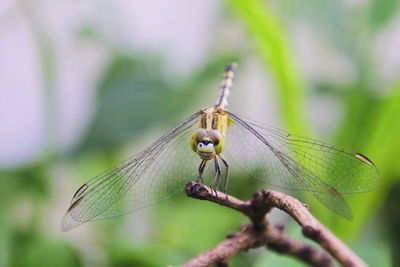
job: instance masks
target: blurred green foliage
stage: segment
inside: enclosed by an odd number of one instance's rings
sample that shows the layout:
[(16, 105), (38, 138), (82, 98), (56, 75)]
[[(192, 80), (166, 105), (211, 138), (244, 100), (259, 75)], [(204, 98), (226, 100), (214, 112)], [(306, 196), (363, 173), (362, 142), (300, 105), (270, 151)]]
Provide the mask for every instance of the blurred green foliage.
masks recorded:
[(287, 126), (292, 132), (304, 132), (307, 127), (304, 117), (304, 110), (302, 107), (304, 104), (304, 91), (303, 82), (300, 76), (294, 60), (291, 49), (279, 20), (267, 4), (260, 1), (252, 1), (230, 0), (228, 2), (232, 8), (244, 22), (248, 27), (249, 32), (253, 38), (268, 69), (274, 77), (277, 87), (279, 88), (278, 93), (280, 103), (283, 108), (281, 109)]
[[(255, 49), (245, 52), (256, 54), (264, 64), (266, 72), (274, 78), (279, 106), (286, 128), (292, 132), (313, 137), (314, 130), (306, 114), (307, 101), (313, 93), (326, 94), (339, 100), (343, 106), (344, 114), (332, 143), (352, 148), (366, 154), (376, 163), (381, 173), (381, 186), (376, 190), (367, 194), (346, 196), (355, 214), (355, 221), (349, 222), (335, 215), (309, 198), (313, 212), (336, 234), (350, 242), (357, 252), (373, 266), (390, 266), (389, 251), (392, 251), (394, 265), (400, 265), (398, 254), (400, 238), (396, 233), (399, 196), (397, 187), (392, 188), (399, 180), (400, 143), (397, 136), (400, 131), (400, 81), (390, 85), (382, 94), (378, 82), (381, 78), (370, 45), (380, 31), (388, 26), (398, 12), (399, 0), (373, 0), (362, 10), (349, 9), (343, 1), (296, 1), (226, 0), (226, 5), (231, 13), (230, 19), (236, 20), (245, 25), (246, 33)], [(123, 53), (116, 53), (98, 84), (97, 110), (91, 125), (81, 143), (68, 159), (50, 153), (36, 164), (16, 170), (2, 171), (0, 175), (0, 266), (86, 266), (90, 265), (79, 247), (67, 238), (70, 233), (54, 235), (46, 230), (46, 208), (55, 196), (51, 188), (58, 180), (49, 174), (61, 161), (70, 166), (75, 177), (81, 177), (82, 181), (122, 160), (120, 150), (156, 125), (167, 129), (203, 105), (204, 95), (210, 95), (209, 103), (214, 102), (215, 88), (223, 68), (227, 62), (239, 61), (245, 56), (242, 50), (235, 55), (217, 55), (187, 78), (167, 77), (159, 66), (161, 61), (151, 56), (129, 56)], [(238, 214), (218, 206), (177, 196), (179, 197), (150, 209), (150, 231), (144, 240), (127, 238), (125, 218), (90, 224), (90, 233), (98, 237), (98, 247), (106, 266), (163, 266), (168, 263), (177, 265), (218, 243), (228, 232), (237, 230), (247, 220)], [(342, 53), (358, 71), (356, 81), (344, 88), (334, 84), (308, 83), (302, 75), (285, 27), (299, 17), (308, 21)], [(239, 254), (233, 260), (233, 266), (263, 266), (268, 265), (293, 266), (302, 264), (264, 250)], [(232, 175), (231, 194), (247, 199), (255, 186)], [(49, 84), (54, 78), (54, 72), (49, 65), (53, 54), (42, 48), (45, 77)], [(302, 239), (296, 226), (289, 226), (289, 231), (298, 238)], [(381, 235), (383, 229), (390, 243)], [(154, 102), (164, 104), (152, 106)], [(379, 218), (383, 213), (385, 220)]]
[(369, 6), (368, 19), (368, 20), (370, 24), (369, 26), (374, 30), (383, 27), (392, 20), (398, 10), (399, 9), (397, 9), (400, 3), (400, 1), (396, 0), (372, 0)]
[[(236, 61), (238, 57), (228, 56), (218, 56), (211, 62), (195, 72), (188, 79), (176, 82), (173, 77), (163, 77), (159, 60), (137, 59), (122, 55), (116, 55), (110, 64), (99, 84), (98, 109), (90, 129), (82, 144), (78, 149), (82, 150), (91, 149), (98, 147), (102, 150), (115, 150), (126, 144), (134, 135), (139, 136), (149, 130), (149, 128), (160, 122), (160, 114), (165, 119), (161, 122), (167, 126), (177, 124), (177, 114), (185, 116), (185, 113), (194, 112), (193, 106), (200, 105), (198, 100), (209, 90), (213, 89), (208, 86), (210, 82), (219, 79), (221, 70), (227, 62)], [(164, 103), (161, 105), (154, 105), (157, 103)]]

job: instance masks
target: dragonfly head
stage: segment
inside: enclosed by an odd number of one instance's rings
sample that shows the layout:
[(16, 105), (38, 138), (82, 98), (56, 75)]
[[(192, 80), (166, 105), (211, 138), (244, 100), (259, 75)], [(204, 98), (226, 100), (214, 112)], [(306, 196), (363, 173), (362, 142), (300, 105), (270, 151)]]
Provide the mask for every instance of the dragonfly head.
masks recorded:
[(205, 160), (209, 160), (215, 157), (215, 155), (219, 153), (219, 151), (221, 136), (220, 132), (214, 129), (208, 130), (203, 128), (199, 128), (193, 133), (191, 143), (192, 148), (201, 158)]

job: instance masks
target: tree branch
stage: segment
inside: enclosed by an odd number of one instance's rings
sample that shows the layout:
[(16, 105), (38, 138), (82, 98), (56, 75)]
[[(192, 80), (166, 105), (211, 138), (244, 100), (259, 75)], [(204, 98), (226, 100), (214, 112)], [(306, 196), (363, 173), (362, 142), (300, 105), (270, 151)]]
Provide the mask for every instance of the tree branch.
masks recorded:
[(240, 252), (253, 248), (264, 246), (279, 253), (287, 254), (313, 266), (334, 266), (330, 256), (324, 252), (319, 251), (312, 246), (308, 244), (293, 240), (286, 235), (283, 231), (283, 227), (270, 224), (265, 215), (274, 207), (281, 209), (290, 215), (302, 228), (303, 234), (317, 243), (322, 247), (343, 266), (367, 266), (361, 259), (317, 220), (311, 214), (308, 210), (307, 206), (296, 199), (282, 193), (270, 190), (263, 190), (254, 194), (252, 199), (246, 202), (220, 192), (214, 190), (207, 186), (198, 183), (190, 182), (185, 185), (185, 192), (187, 196), (197, 199), (211, 201), (238, 211), (249, 217), (252, 223), (242, 226), (240, 232), (228, 235), (226, 239), (215, 247), (199, 255), (181, 266), (228, 266), (230, 258)]

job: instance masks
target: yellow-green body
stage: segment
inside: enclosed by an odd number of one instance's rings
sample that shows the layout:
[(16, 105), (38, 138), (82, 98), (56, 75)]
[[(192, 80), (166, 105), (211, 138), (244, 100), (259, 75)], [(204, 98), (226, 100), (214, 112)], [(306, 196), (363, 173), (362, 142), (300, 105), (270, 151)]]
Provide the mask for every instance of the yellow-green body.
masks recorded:
[[(219, 155), (223, 152), (225, 144), (225, 138), (226, 132), (231, 122), (229, 117), (227, 113), (224, 109), (220, 108), (210, 108), (201, 110), (201, 114), (199, 122), (199, 129), (205, 129), (209, 134), (210, 130), (215, 130), (219, 132), (219, 142), (216, 144), (214, 144), (215, 154)], [(191, 146), (194, 152), (198, 152), (197, 145), (200, 140), (196, 139), (196, 131), (192, 137), (191, 142)], [(212, 139), (210, 136), (206, 135), (204, 138)]]
[(231, 122), (226, 110), (231, 89), (233, 85), (233, 80), (236, 67), (236, 64), (229, 64), (227, 67), (220, 85), (220, 95), (215, 106), (211, 108), (202, 108), (199, 123), (199, 128), (192, 134), (191, 145), (192, 149), (204, 160), (209, 160), (215, 158), (216, 155), (221, 156), (220, 154), (224, 151), (226, 132)]

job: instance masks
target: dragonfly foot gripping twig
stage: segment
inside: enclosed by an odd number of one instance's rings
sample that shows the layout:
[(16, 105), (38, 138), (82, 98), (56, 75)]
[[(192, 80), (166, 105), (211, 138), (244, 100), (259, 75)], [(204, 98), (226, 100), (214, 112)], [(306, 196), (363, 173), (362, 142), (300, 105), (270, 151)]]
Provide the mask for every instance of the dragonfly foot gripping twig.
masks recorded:
[[(313, 266), (333, 266), (332, 258), (336, 259), (342, 266), (367, 266), (364, 262), (341, 241), (319, 222), (308, 210), (307, 206), (292, 197), (282, 193), (270, 190), (263, 190), (254, 194), (253, 198), (247, 202), (243, 201), (221, 192), (215, 194), (214, 190), (209, 187), (198, 183), (190, 182), (185, 185), (185, 192), (187, 196), (198, 199), (211, 201), (238, 211), (242, 213), (251, 219), (252, 223), (248, 224), (242, 226), (240, 231), (229, 235), (225, 240), (215, 247), (199, 255), (181, 266), (228, 266), (230, 258), (241, 251), (246, 251), (251, 248), (255, 248), (263, 246), (280, 253), (289, 255)], [(273, 208), (279, 208), (291, 216), (302, 227), (303, 235), (313, 240), (326, 250), (330, 255), (320, 251), (308, 244), (293, 240), (284, 233), (282, 226), (270, 224), (265, 215)]]

